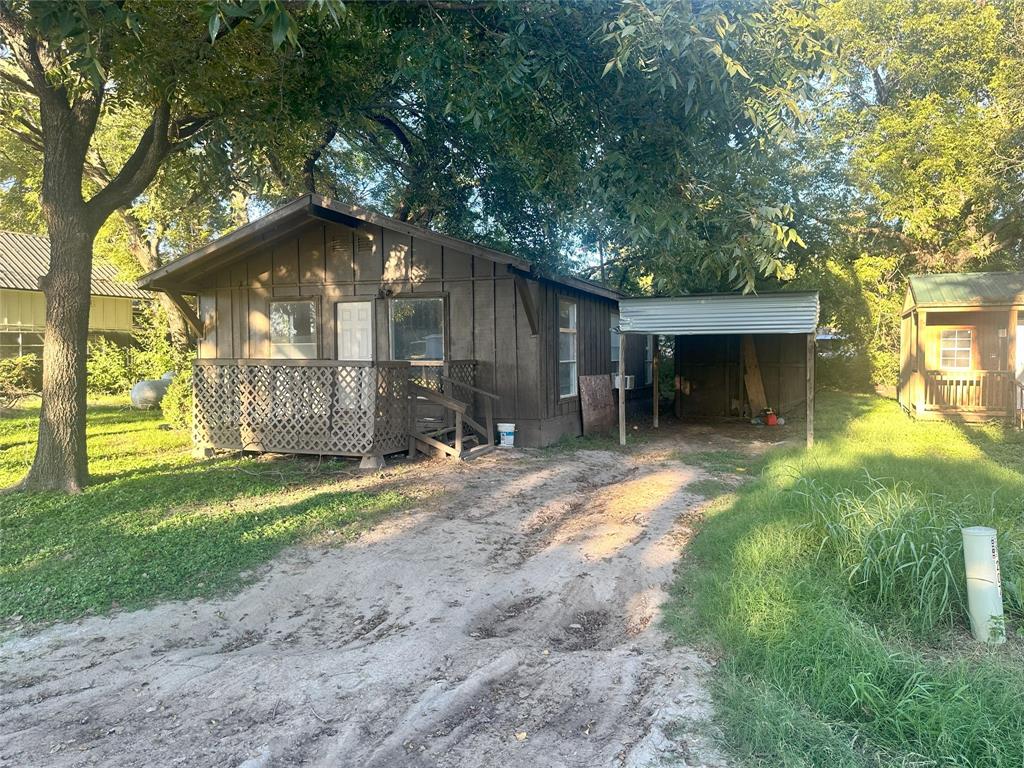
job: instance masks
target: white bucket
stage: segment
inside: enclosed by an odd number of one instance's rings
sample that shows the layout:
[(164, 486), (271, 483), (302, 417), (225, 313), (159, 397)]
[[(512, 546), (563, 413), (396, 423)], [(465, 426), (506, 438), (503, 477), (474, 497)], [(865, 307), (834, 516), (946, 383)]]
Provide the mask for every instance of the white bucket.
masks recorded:
[(497, 427), (500, 439), (500, 447), (514, 447), (515, 423), (498, 423)]

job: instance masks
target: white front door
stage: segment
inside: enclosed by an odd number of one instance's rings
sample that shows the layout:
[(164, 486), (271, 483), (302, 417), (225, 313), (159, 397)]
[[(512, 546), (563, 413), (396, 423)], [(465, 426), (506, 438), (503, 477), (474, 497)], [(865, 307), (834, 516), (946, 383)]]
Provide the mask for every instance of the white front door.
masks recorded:
[(373, 357), (373, 300), (368, 300), (362, 301), (344, 301), (336, 304), (337, 336), (337, 360), (371, 361)]

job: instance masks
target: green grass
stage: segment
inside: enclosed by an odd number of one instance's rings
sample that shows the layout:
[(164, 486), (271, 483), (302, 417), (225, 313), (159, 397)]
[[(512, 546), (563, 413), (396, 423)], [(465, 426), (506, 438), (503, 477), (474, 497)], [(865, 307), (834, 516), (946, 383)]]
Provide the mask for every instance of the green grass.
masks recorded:
[[(118, 400), (106, 399), (89, 405), (88, 430), (93, 483), (79, 496), (13, 493), (0, 496), (0, 623), (68, 620), (84, 614), (141, 607), (159, 600), (209, 596), (243, 585), (254, 570), (290, 543), (313, 537), (329, 542), (345, 542), (377, 517), (406, 503), (395, 491), (371, 493), (347, 490), (335, 464), (303, 460), (225, 459), (198, 462), (190, 456), (187, 434), (161, 427), (159, 413), (134, 411)], [(36, 411), (30, 407), (0, 418), (0, 486), (8, 486), (22, 476), (31, 461), (35, 443)]]
[(714, 474), (736, 474), (740, 475), (749, 474), (758, 471), (763, 461), (763, 457), (753, 456), (738, 451), (724, 450), (711, 450), (709, 451), (687, 452), (677, 452), (676, 456), (679, 460), (691, 465), (698, 466)]
[(713, 478), (704, 478), (690, 483), (686, 486), (686, 490), (709, 499), (715, 499), (732, 490), (732, 486), (722, 480)]
[[(867, 396), (825, 395), (818, 407), (818, 444), (810, 451), (794, 449), (767, 455), (759, 478), (708, 506), (706, 523), (682, 564), (665, 621), (681, 642), (707, 644), (723, 657), (716, 680), (719, 715), (728, 747), (742, 764), (770, 766), (1022, 766), (1024, 759), (1024, 642), (1017, 632), (1024, 620), (1019, 585), (1024, 584), (1024, 435), (997, 427), (914, 422), (889, 401)], [(966, 523), (991, 524), (999, 530), (1010, 642), (1000, 648), (975, 644), (966, 631), (959, 527)]]
[(620, 445), (617, 431), (580, 436), (565, 435), (550, 445), (535, 451), (539, 456), (555, 456), (582, 450), (605, 451), (628, 452), (638, 445), (650, 442), (650, 437), (647, 432), (630, 430), (627, 436), (627, 445), (624, 447)]

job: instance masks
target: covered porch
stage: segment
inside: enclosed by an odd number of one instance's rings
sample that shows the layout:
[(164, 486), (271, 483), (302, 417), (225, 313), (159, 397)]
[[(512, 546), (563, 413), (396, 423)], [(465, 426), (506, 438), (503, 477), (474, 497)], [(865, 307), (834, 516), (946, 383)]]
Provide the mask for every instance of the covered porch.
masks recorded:
[[(721, 383), (731, 381), (738, 387), (739, 399), (727, 403), (726, 410), (756, 416), (768, 407), (778, 411), (784, 401), (787, 418), (802, 406), (808, 448), (814, 443), (814, 385), (815, 341), (819, 311), (818, 292), (788, 292), (744, 295), (734, 294), (712, 294), (665, 298), (624, 299), (620, 301), (620, 361), (625, 361), (626, 345), (650, 336), (654, 352), (652, 427), (659, 428), (659, 336), (675, 337), (675, 398), (677, 415), (682, 415), (681, 400), (692, 395), (691, 384), (682, 374), (687, 364), (698, 364), (721, 375), (703, 382), (703, 388), (730, 399), (729, 386)], [(618, 390), (619, 441), (625, 446), (627, 431), (625, 390)], [(772, 366), (777, 377), (766, 390), (764, 375), (765, 363)], [(679, 343), (692, 337), (703, 342), (699, 345)], [(776, 350), (776, 358), (766, 360), (767, 349)], [(686, 359), (706, 355), (706, 360)]]
[(366, 466), (380, 466), (385, 455), (420, 450), (464, 458), (475, 449), (494, 447), (492, 395), (475, 386), (476, 360), (460, 360), (422, 366), (405, 361), (354, 361), (240, 358), (236, 359), (198, 359), (193, 364), (193, 446), (200, 454), (223, 450), (362, 457)]

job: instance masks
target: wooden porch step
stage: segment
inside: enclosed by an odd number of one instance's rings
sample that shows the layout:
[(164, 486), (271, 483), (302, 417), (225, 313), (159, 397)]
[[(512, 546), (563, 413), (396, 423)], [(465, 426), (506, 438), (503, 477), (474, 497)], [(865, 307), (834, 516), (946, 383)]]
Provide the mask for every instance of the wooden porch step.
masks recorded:
[(473, 448), (469, 451), (465, 451), (461, 457), (463, 461), (469, 461), (489, 453), (495, 450), (496, 446), (492, 444), (484, 444)]

